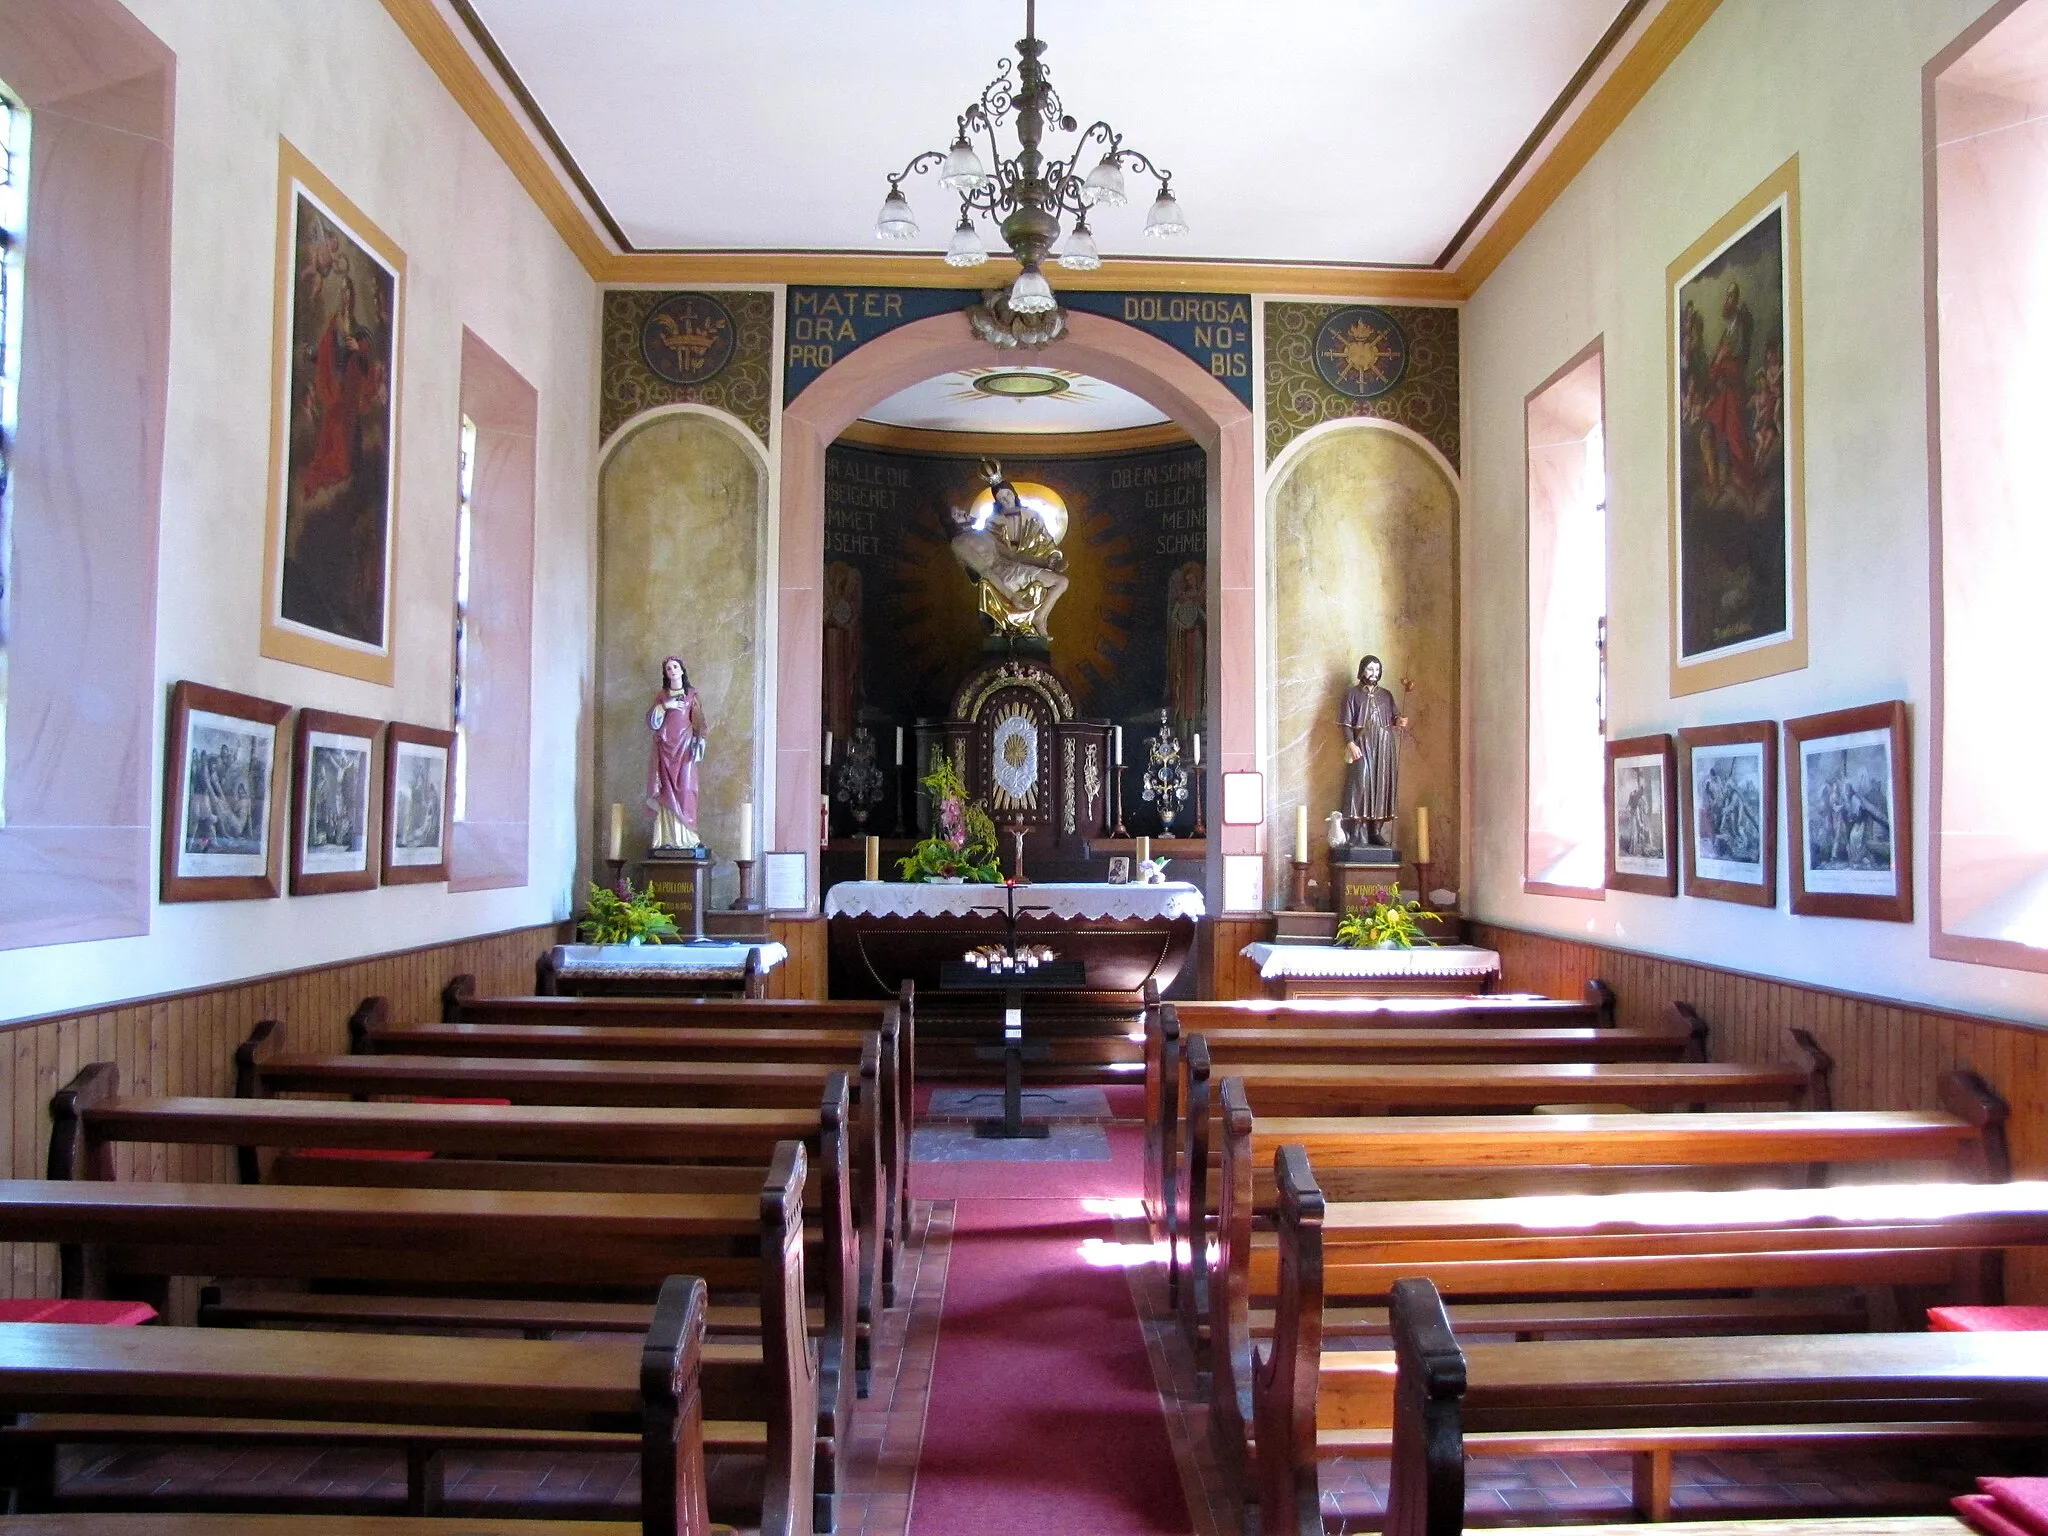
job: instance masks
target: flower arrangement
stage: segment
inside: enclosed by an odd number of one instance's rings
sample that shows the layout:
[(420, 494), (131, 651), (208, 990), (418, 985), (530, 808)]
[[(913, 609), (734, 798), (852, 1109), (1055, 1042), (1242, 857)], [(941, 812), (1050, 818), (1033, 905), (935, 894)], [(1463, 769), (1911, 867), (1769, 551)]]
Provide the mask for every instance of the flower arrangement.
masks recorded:
[(1436, 941), (1422, 935), (1421, 922), (1442, 922), (1441, 914), (1423, 908), (1419, 900), (1402, 900), (1397, 891), (1378, 887), (1369, 892), (1361, 910), (1344, 917), (1336, 929), (1335, 942), (1340, 946), (1358, 948), (1412, 948), (1418, 945), (1433, 945)]
[(934, 758), (930, 772), (920, 781), (933, 807), (934, 834), (917, 843), (910, 854), (898, 861), (899, 872), (908, 881), (959, 879), (974, 883), (998, 883), (1002, 878), (997, 853), (996, 828), (985, 810), (971, 801), (956, 766), (942, 754)]
[(680, 932), (669, 913), (656, 901), (651, 883), (646, 891), (636, 892), (627, 881), (625, 895), (592, 882), (586, 914), (578, 926), (578, 935), (591, 944), (629, 944), (657, 943), (680, 938)]

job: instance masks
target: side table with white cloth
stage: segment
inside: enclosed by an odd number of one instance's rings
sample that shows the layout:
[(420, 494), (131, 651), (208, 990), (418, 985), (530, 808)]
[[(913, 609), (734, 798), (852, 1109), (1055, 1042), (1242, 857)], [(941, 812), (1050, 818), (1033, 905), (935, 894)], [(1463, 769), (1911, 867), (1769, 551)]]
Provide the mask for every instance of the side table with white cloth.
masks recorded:
[[(1117, 885), (1091, 882), (1047, 882), (1014, 886), (1017, 936), (1082, 967), (1078, 986), (1033, 996), (1032, 1033), (1050, 1045), (1046, 1061), (1032, 1065), (1065, 1077), (1103, 1077), (1142, 1061), (1142, 1043), (1131, 1038), (1148, 981), (1164, 991), (1174, 983), (1193, 952), (1204, 903), (1200, 889), (1186, 882)], [(906, 979), (917, 986), (920, 1074), (972, 1075), (978, 1051), (1001, 1042), (1001, 996), (944, 989), (942, 966), (958, 963), (968, 949), (1004, 939), (1009, 891), (1004, 885), (855, 881), (835, 883), (825, 894), (833, 998), (894, 998)]]
[(789, 955), (782, 943), (770, 941), (721, 943), (713, 941), (662, 945), (558, 945), (545, 952), (539, 963), (536, 983), (539, 994), (578, 996), (618, 995), (685, 996), (724, 993), (764, 997), (767, 973), (785, 961)]
[(1419, 946), (1409, 949), (1350, 948), (1327, 945), (1253, 943), (1239, 952), (1258, 966), (1269, 996), (1276, 998), (1355, 997), (1360, 998), (1480, 994), (1491, 991), (1500, 974), (1500, 957), (1496, 951), (1468, 945)]

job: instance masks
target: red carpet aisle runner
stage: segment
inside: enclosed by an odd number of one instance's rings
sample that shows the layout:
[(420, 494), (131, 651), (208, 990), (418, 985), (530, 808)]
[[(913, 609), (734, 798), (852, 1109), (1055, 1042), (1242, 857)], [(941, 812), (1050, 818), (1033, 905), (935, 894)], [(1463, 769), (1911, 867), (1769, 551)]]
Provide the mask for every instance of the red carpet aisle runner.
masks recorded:
[[(981, 1164), (977, 1185), (1003, 1174), (1008, 1198), (985, 1186), (959, 1199), (926, 1426), (912, 1506), (910, 1536), (1133, 1536), (1190, 1531), (1190, 1521), (1126, 1276), (1118, 1268), (1090, 1266), (1081, 1250), (1091, 1237), (1116, 1250), (1111, 1217), (1089, 1212), (1081, 1198), (1039, 1198), (1048, 1164)], [(1110, 1131), (1117, 1169), (1130, 1171), (1120, 1196), (1137, 1196), (1136, 1129), (1118, 1126)]]

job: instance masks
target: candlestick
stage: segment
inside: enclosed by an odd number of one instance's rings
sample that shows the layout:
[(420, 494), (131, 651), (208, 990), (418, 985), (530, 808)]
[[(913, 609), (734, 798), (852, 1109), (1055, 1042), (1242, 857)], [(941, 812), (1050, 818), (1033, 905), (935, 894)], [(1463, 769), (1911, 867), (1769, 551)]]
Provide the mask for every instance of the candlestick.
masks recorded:
[(739, 891), (734, 910), (745, 911), (757, 910), (758, 906), (754, 889), (754, 876), (756, 861), (751, 857), (741, 857), (735, 861), (738, 874)]
[(624, 875), (624, 859), (617, 857), (613, 857), (606, 860), (610, 876), (609, 888), (615, 893), (626, 899), (631, 899), (631, 888)]
[(869, 835), (864, 838), (864, 879), (870, 882), (880, 881), (880, 859), (879, 846), (880, 840), (878, 836)]
[(1417, 898), (1424, 910), (1435, 910), (1435, 904), (1429, 895), (1429, 875), (1430, 863), (1426, 860), (1417, 860), (1414, 865), (1417, 882)]
[(820, 803), (821, 820), (820, 829), (820, 847), (823, 848), (829, 844), (831, 799), (829, 794), (820, 794)]
[(1431, 860), (1429, 826), (1429, 813), (1427, 807), (1417, 807), (1417, 863), (1426, 866)]
[(755, 853), (754, 836), (754, 803), (749, 801), (742, 803), (737, 862), (750, 863), (754, 858)]
[(1307, 887), (1309, 865), (1305, 858), (1297, 858), (1291, 862), (1291, 875), (1290, 910), (1303, 911), (1309, 910)]
[(824, 732), (823, 757), (823, 764), (827, 769), (832, 765), (833, 757), (833, 734), (829, 729)]
[(624, 814), (624, 807), (622, 803), (615, 802), (610, 805), (609, 818), (608, 859), (614, 861), (623, 860)]
[(1299, 805), (1297, 809), (1296, 821), (1294, 862), (1298, 865), (1305, 866), (1308, 861), (1308, 810), (1306, 805)]

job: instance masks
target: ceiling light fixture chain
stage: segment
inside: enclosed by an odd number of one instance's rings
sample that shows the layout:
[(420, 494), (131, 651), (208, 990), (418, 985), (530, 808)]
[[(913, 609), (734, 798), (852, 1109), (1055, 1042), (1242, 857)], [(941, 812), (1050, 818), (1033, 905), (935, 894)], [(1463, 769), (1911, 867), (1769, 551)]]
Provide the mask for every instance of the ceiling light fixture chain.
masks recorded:
[[(960, 197), (959, 219), (944, 259), (963, 268), (985, 263), (989, 254), (974, 223), (978, 215), (997, 225), (1006, 248), (1021, 268), (1006, 297), (1006, 308), (1023, 317), (1055, 311), (1058, 303), (1040, 268), (1062, 237), (1062, 218), (1072, 219), (1057, 260), (1065, 268), (1088, 271), (1102, 264), (1087, 217), (1092, 208), (1121, 206), (1128, 200), (1123, 179), (1126, 169), (1151, 176), (1159, 186), (1144, 228), (1149, 236), (1173, 236), (1187, 229), (1172, 190), (1172, 173), (1138, 150), (1125, 147), (1123, 137), (1107, 121), (1098, 120), (1080, 133), (1067, 157), (1047, 159), (1041, 147), (1047, 130), (1075, 134), (1078, 121), (1066, 111), (1041, 62), (1046, 44), (1035, 35), (1035, 0), (1027, 0), (1026, 36), (1017, 43), (1018, 63), (1014, 73), (1008, 58), (999, 61), (995, 78), (956, 118), (956, 137), (948, 151), (924, 150), (887, 178), (889, 187), (876, 227), (880, 238), (908, 240), (919, 232), (902, 184), (912, 176), (938, 169), (940, 183)], [(1019, 151), (1005, 158), (996, 130), (1014, 116)], [(1084, 176), (1079, 169), (1098, 146), (1102, 157)], [(990, 172), (974, 146), (985, 135)]]

